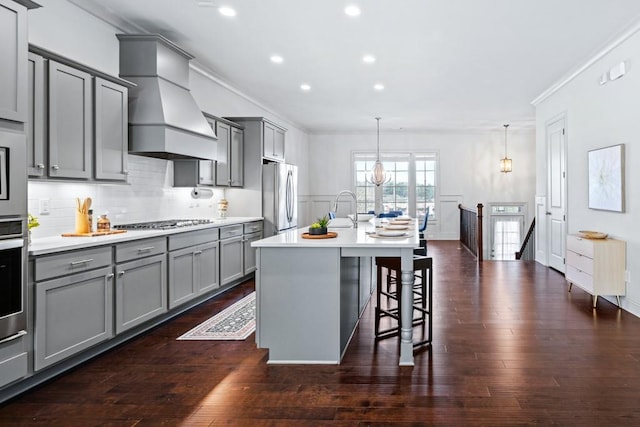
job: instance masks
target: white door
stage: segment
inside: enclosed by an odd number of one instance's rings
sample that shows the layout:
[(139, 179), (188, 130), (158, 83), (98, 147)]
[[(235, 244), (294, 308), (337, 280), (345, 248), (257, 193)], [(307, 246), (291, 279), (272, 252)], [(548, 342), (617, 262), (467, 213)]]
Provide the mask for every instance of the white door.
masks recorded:
[(565, 116), (562, 117), (546, 126), (546, 136), (548, 159), (548, 210), (546, 214), (548, 220), (547, 224), (548, 236), (547, 242), (549, 258), (549, 266), (564, 273), (565, 269), (566, 212), (566, 151)]

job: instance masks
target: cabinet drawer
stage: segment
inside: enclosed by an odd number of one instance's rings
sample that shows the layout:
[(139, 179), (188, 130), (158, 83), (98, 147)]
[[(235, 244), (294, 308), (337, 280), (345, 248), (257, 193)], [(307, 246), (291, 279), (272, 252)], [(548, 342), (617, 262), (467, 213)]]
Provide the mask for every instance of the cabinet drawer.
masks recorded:
[(111, 265), (112, 259), (112, 250), (111, 246), (101, 247), (81, 250), (50, 255), (40, 256), (35, 258), (35, 280), (36, 282), (64, 275), (82, 272), (102, 267)]
[(248, 234), (253, 233), (260, 231), (263, 229), (261, 220), (260, 222), (256, 222), (246, 223), (244, 225), (244, 234)]
[(219, 228), (207, 228), (209, 229), (204, 229), (182, 233), (174, 234), (169, 236), (168, 247), (170, 251), (188, 247), (217, 241), (219, 234)]
[(571, 265), (567, 265), (565, 274), (566, 280), (582, 288), (586, 291), (593, 294), (594, 290), (593, 277), (583, 271), (577, 269)]
[(568, 235), (567, 238), (567, 250), (570, 250), (579, 254), (585, 255), (589, 257), (593, 258), (594, 252), (594, 242), (591, 240), (572, 235)]
[(576, 253), (570, 250), (567, 250), (567, 255), (566, 264), (576, 268), (576, 269), (586, 273), (593, 276), (593, 259), (589, 257)]
[(243, 224), (239, 224), (237, 225), (222, 227), (220, 229), (220, 239), (226, 239), (238, 236), (241, 236), (243, 233)]
[(159, 237), (150, 239), (138, 240), (126, 243), (118, 244), (116, 247), (116, 263), (118, 263), (131, 260), (155, 255), (165, 253), (167, 248), (167, 241), (166, 237)]

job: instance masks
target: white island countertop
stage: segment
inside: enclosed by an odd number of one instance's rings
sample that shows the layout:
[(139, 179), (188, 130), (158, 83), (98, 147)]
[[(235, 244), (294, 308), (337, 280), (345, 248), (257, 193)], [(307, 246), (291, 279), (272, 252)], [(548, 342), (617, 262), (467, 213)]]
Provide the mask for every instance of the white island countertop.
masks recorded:
[(194, 226), (180, 227), (169, 229), (135, 230), (128, 230), (124, 233), (89, 237), (71, 237), (53, 236), (38, 238), (33, 238), (29, 248), (29, 255), (34, 256), (42, 255), (70, 250), (86, 248), (122, 242), (193, 231), (223, 227), (229, 225), (241, 224), (254, 221), (261, 221), (263, 217), (231, 217), (223, 219), (212, 219), (212, 223)]
[(419, 235), (416, 222), (414, 219), (410, 224), (405, 237), (373, 237), (371, 234), (376, 232), (376, 228), (371, 222), (359, 222), (357, 228), (329, 228), (328, 231), (337, 233), (337, 237), (333, 238), (315, 239), (302, 238), (302, 234), (308, 232), (308, 227), (292, 230), (251, 243), (253, 247), (304, 247), (308, 248), (319, 247), (366, 248), (387, 248), (391, 247), (402, 248), (411, 248), (418, 247), (419, 243)]

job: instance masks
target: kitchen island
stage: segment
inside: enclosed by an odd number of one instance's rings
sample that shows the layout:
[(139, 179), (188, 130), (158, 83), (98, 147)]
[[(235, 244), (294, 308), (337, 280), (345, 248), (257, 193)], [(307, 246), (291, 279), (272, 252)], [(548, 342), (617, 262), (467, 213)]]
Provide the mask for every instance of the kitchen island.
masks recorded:
[[(373, 290), (373, 272), (372, 263), (376, 256), (401, 257), (403, 296), (402, 303), (403, 307), (411, 307), (413, 279), (413, 249), (419, 245), (418, 231), (415, 224), (411, 225), (407, 237), (383, 238), (371, 236), (375, 229), (373, 224), (361, 221), (356, 228), (338, 228), (329, 230), (337, 232), (337, 237), (324, 239), (306, 239), (301, 236), (307, 229), (301, 228), (255, 242), (251, 245), (257, 248), (256, 288), (257, 292), (257, 320), (256, 341), (259, 348), (269, 348), (269, 363), (296, 364), (339, 364), (358, 323), (359, 317)], [(412, 310), (404, 310), (401, 314), (401, 341), (399, 365), (413, 365), (412, 320)]]

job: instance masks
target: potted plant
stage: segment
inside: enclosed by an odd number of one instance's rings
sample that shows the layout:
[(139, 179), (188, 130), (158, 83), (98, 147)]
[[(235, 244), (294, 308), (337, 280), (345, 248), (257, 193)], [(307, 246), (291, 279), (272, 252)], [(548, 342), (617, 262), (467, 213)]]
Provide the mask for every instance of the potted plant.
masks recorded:
[(323, 235), (328, 233), (327, 227), (329, 222), (329, 218), (326, 215), (321, 218), (318, 218), (317, 221), (310, 225), (308, 233), (310, 234), (308, 235)]
[(38, 227), (40, 225), (37, 217), (32, 215), (29, 212), (28, 217), (28, 224), (27, 222), (28, 228), (28, 242), (30, 245), (31, 241), (31, 232), (32, 228)]

